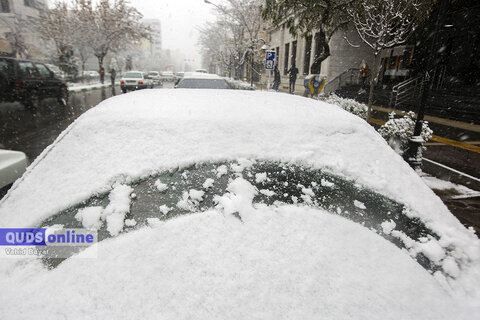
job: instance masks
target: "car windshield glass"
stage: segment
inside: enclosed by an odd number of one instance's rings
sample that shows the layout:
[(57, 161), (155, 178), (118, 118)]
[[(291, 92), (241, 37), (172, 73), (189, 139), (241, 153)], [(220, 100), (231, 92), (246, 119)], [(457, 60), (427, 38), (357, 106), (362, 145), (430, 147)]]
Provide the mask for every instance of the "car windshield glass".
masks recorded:
[(159, 74), (156, 72), (149, 72), (148, 75), (152, 76), (156, 76)]
[(38, 76), (38, 73), (32, 62), (20, 61), (18, 64), (20, 72), (22, 75), (28, 78), (32, 78)]
[[(199, 164), (186, 168), (179, 168), (161, 173), (157, 175), (127, 186), (118, 186), (129, 190), (126, 196), (131, 205), (126, 217), (123, 233), (145, 225), (150, 218), (164, 220), (195, 212), (201, 212), (216, 207), (219, 197), (229, 192), (228, 186), (235, 179), (244, 179), (258, 190), (252, 203), (272, 205), (286, 204), (305, 205), (324, 209), (361, 224), (380, 234), (400, 247), (404, 246), (401, 241), (381, 232), (383, 221), (394, 221), (397, 229), (403, 232), (412, 239), (436, 235), (425, 227), (419, 220), (408, 217), (406, 209), (403, 205), (351, 181), (325, 171), (292, 164), (267, 161), (240, 160), (235, 162), (207, 163)], [(112, 204), (112, 195), (103, 194), (62, 212), (44, 222), (42, 226), (62, 225), (66, 228), (83, 228), (79, 213), (86, 209), (96, 208), (100, 211)], [(107, 221), (98, 231), (99, 241), (111, 236), (111, 229)], [(435, 268), (424, 256), (417, 260), (428, 269)], [(48, 260), (47, 264), (54, 266), (58, 261)]]
[(42, 64), (37, 64), (39, 63), (35, 64), (35, 65), (39, 73), (42, 78), (52, 78), (52, 74), (50, 70), (44, 65)]
[(190, 88), (211, 89), (229, 89), (229, 87), (225, 80), (221, 79), (183, 79), (177, 86), (177, 88)]
[(142, 74), (140, 73), (130, 72), (126, 72), (128, 73), (125, 73), (124, 77), (127, 78), (143, 78)]

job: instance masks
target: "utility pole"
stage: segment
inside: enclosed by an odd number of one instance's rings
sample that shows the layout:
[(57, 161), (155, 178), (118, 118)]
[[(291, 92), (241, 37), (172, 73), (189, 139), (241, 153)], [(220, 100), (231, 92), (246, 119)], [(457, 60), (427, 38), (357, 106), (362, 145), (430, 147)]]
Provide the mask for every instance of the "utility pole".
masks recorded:
[(417, 111), (417, 117), (413, 134), (409, 141), (408, 148), (404, 154), (404, 158), (414, 170), (421, 170), (422, 160), (422, 146), (424, 142), (421, 134), (423, 126), (426, 103), (429, 94), (431, 77), (429, 72), (435, 67), (437, 55), (437, 38), (444, 23), (447, 4), (449, 0), (441, 0), (440, 6), (434, 32), (433, 35), (430, 54), (428, 55), (425, 72), (423, 78), (422, 92), (419, 105)]

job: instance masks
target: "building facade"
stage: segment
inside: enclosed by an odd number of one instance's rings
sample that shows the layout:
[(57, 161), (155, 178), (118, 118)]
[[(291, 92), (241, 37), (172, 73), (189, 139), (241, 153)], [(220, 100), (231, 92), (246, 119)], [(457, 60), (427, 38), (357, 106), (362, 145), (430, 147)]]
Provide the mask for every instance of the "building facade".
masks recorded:
[(0, 0), (0, 55), (12, 56), (30, 58), (41, 58), (43, 55), (45, 44), (37, 30), (38, 21), (42, 13), (47, 7), (46, 0)]
[[(284, 27), (269, 29), (270, 48), (276, 51), (276, 62), (282, 77), (281, 82), (281, 88), (288, 89), (289, 78), (287, 72), (294, 63), (299, 71), (296, 84), (296, 93), (303, 92), (303, 82), (306, 76), (311, 73), (311, 68), (316, 56), (320, 54), (321, 47), (318, 38), (317, 34), (314, 30), (310, 35), (304, 37), (300, 36), (295, 37)], [(363, 59), (372, 67), (374, 59), (372, 50), (362, 42), (356, 31), (353, 28), (348, 30), (340, 30), (335, 33), (329, 42), (330, 50), (330, 56), (322, 62), (320, 73), (325, 78), (327, 83), (331, 83), (335, 81), (338, 76), (353, 69), (359, 69)]]

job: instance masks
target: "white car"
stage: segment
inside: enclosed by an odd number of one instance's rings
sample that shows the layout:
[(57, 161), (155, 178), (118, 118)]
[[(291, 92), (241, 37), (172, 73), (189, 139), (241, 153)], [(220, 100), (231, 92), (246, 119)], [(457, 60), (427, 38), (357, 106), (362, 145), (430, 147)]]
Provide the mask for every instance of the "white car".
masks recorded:
[(185, 89), (234, 89), (235, 87), (230, 84), (226, 79), (215, 74), (211, 74), (194, 72), (187, 72), (179, 81), (174, 88)]
[(173, 81), (175, 80), (175, 76), (173, 72), (171, 71), (164, 71), (161, 73), (161, 77), (162, 81), (174, 82)]
[(154, 84), (152, 79), (149, 79), (147, 74), (141, 71), (129, 71), (124, 74), (120, 80), (120, 84), (122, 92), (125, 93), (130, 90), (130, 91), (135, 90), (149, 88), (153, 88)]
[(1, 189), (11, 184), (16, 180), (22, 176), (26, 169), (28, 162), (26, 155), (22, 152), (19, 151), (5, 150), (0, 149), (0, 189)]
[(161, 83), (161, 76), (159, 72), (157, 71), (149, 71), (148, 74), (148, 78), (152, 80), (155, 86)]
[(23, 178), (0, 204), (0, 227), (21, 228), (44, 227), (49, 234), (62, 228), (82, 228), (98, 232), (98, 243), (65, 260), (39, 255), (0, 259), (0, 313), (4, 318), (147, 319), (472, 319), (480, 300), (480, 242), (472, 230), (467, 230), (448, 210), (442, 202), (367, 122), (331, 104), (288, 94), (239, 90), (167, 90), (140, 91), (107, 99), (78, 118), (30, 168)]

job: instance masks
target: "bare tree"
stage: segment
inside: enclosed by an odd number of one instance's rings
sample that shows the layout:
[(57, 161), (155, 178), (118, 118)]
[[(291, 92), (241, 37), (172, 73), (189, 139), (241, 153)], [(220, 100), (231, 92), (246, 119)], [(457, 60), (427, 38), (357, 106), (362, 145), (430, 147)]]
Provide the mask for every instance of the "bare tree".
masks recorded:
[[(207, 23), (201, 30), (200, 44), (205, 56), (210, 56), (209, 60), (222, 61), (229, 68), (231, 76), (237, 77), (249, 58), (252, 65), (254, 63), (257, 44), (260, 42), (259, 34), (264, 23), (261, 13), (262, 0), (225, 0), (218, 4), (205, 0), (205, 2), (213, 5), (217, 14), (217, 21), (213, 23)], [(253, 76), (253, 66), (251, 66), (250, 76), (251, 80)]]
[(370, 89), (368, 103), (367, 122), (370, 118), (374, 92), (374, 87), (377, 83), (379, 70), (380, 58), (380, 52), (384, 49), (400, 45), (405, 43), (419, 22), (427, 18), (430, 11), (435, 0), (360, 0), (348, 8), (348, 12), (359, 35), (363, 42), (372, 48), (375, 58), (370, 80)]
[(301, 35), (306, 36), (316, 32), (316, 38), (320, 46), (319, 53), (315, 55), (311, 68), (311, 73), (319, 73), (321, 64), (324, 60), (330, 56), (330, 51), (329, 42), (335, 32), (340, 29), (347, 26), (351, 19), (347, 13), (346, 8), (352, 4), (355, 0), (266, 0), (262, 12), (263, 17), (270, 20), (273, 25), (277, 27), (286, 27), (293, 36)]
[[(91, 0), (78, 0), (79, 10), (83, 11), (82, 16), (86, 19), (85, 23), (90, 26), (89, 32), (85, 34), (92, 49), (94, 54), (98, 60), (100, 70), (104, 70), (103, 64), (106, 55), (111, 51), (115, 51), (129, 43), (139, 42), (143, 38), (150, 38), (149, 34), (150, 29), (139, 22), (142, 16), (136, 9), (129, 5), (128, 0), (100, 0), (96, 6), (93, 5)], [(101, 78), (102, 84), (104, 79), (101, 73)]]
[(67, 73), (71, 58), (73, 57), (74, 41), (75, 26), (72, 20), (72, 14), (67, 4), (59, 1), (55, 3), (53, 8), (44, 11), (40, 20), (41, 21), (39, 30), (43, 37), (54, 42), (62, 71)]

